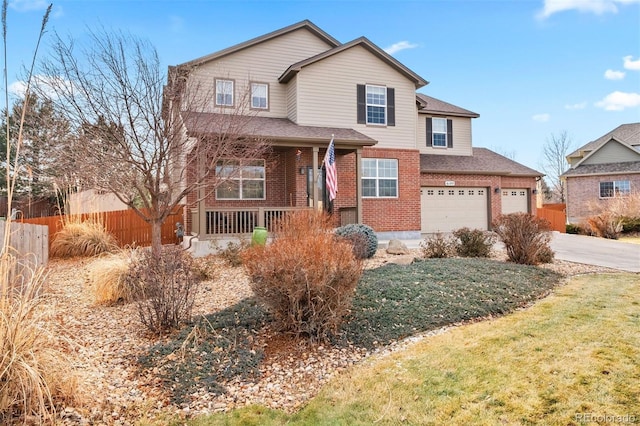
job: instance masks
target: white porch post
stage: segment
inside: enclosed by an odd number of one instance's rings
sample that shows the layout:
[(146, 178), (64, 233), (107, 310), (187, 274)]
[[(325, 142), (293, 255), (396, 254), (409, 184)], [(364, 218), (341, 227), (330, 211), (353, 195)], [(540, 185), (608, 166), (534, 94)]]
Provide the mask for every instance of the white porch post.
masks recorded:
[(315, 146), (313, 147), (312, 164), (312, 176), (313, 180), (312, 184), (313, 190), (313, 208), (317, 210), (319, 205), (318, 201), (319, 194), (317, 180), (318, 182), (318, 161), (319, 147)]
[(363, 223), (363, 217), (362, 194), (362, 149), (356, 149), (356, 198), (357, 208), (356, 206), (357, 214), (357, 223)]

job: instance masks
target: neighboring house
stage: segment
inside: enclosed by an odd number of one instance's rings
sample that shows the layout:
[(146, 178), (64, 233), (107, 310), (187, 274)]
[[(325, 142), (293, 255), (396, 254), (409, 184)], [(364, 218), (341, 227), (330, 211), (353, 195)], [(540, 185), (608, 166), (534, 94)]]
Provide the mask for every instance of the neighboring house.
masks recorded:
[[(453, 230), (462, 227), (489, 229), (491, 221), (501, 214), (518, 211), (534, 213), (537, 183), (542, 174), (486, 149), (472, 147), (472, 121), (478, 114), (416, 92), (429, 83), (363, 36), (343, 45), (307, 20), (172, 68), (189, 70), (188, 81), (215, 88), (209, 112), (199, 114), (197, 120), (184, 119), (187, 134), (206, 134), (206, 121), (234, 108), (236, 100), (250, 93), (253, 133), (247, 136), (268, 137), (273, 148), (268, 165), (266, 160), (244, 165), (231, 184), (220, 187), (209, 197), (200, 197), (192, 193), (187, 200), (187, 230), (205, 239), (221, 234), (250, 232), (255, 225), (269, 225), (269, 219), (287, 210), (312, 206), (326, 208), (334, 215), (336, 225), (356, 222), (368, 224), (383, 238), (420, 238), (421, 233)], [(338, 184), (337, 198), (330, 204), (325, 195), (322, 161), (332, 136), (335, 144)]]
[(577, 224), (585, 220), (590, 216), (598, 213), (605, 206), (608, 201), (640, 191), (640, 123), (631, 123), (622, 125), (601, 137), (586, 144), (567, 156), (570, 167), (562, 176), (566, 183), (566, 202), (567, 222)]
[(129, 207), (117, 198), (115, 194), (102, 192), (93, 189), (90, 189), (72, 193), (70, 192), (65, 209), (66, 214), (81, 214), (105, 212), (127, 210)]

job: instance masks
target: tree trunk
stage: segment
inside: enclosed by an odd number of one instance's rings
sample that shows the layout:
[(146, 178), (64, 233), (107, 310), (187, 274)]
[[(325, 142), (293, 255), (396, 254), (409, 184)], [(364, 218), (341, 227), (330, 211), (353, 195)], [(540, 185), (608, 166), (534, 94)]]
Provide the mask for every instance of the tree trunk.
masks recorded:
[(161, 254), (162, 246), (162, 220), (154, 220), (151, 224), (151, 247), (154, 257), (159, 258)]

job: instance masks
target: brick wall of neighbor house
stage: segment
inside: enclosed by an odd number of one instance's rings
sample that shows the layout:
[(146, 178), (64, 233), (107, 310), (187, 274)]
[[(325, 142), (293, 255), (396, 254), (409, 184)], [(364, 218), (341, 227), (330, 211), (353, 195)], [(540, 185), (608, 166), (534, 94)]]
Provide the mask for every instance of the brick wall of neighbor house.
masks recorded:
[(640, 175), (591, 176), (568, 177), (566, 181), (567, 197), (566, 214), (568, 223), (578, 224), (599, 211), (605, 207), (608, 200), (599, 198), (599, 183), (603, 181), (615, 181), (630, 180), (631, 191), (640, 191)]
[(363, 152), (363, 158), (387, 158), (398, 159), (399, 188), (398, 198), (388, 199), (381, 199), (367, 198), (363, 199), (363, 222), (373, 228), (377, 232), (406, 231), (419, 231), (421, 226), (420, 221), (420, 162), (418, 150), (393, 150), (387, 149), (365, 148)]
[(445, 181), (454, 181), (456, 187), (470, 187), (489, 188), (489, 193), (491, 209), (490, 216), (491, 221), (497, 218), (502, 212), (502, 206), (501, 195), (494, 192), (494, 188), (528, 188), (530, 196), (529, 204), (531, 214), (535, 215), (537, 209), (535, 196), (532, 189), (536, 189), (536, 179), (532, 177), (510, 177), (478, 175), (448, 174), (439, 174), (421, 173), (420, 186), (445, 186)]

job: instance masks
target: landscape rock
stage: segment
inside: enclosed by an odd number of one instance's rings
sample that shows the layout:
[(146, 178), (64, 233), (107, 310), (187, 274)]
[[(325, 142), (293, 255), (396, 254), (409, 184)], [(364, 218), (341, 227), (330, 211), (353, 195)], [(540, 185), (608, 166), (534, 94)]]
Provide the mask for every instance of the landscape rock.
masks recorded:
[(414, 260), (414, 256), (412, 255), (399, 255), (390, 259), (389, 258), (389, 263), (397, 264), (398, 265), (407, 266), (412, 264)]
[(386, 251), (388, 254), (399, 255), (407, 255), (411, 253), (411, 252), (403, 242), (397, 239), (393, 239), (388, 242)]

